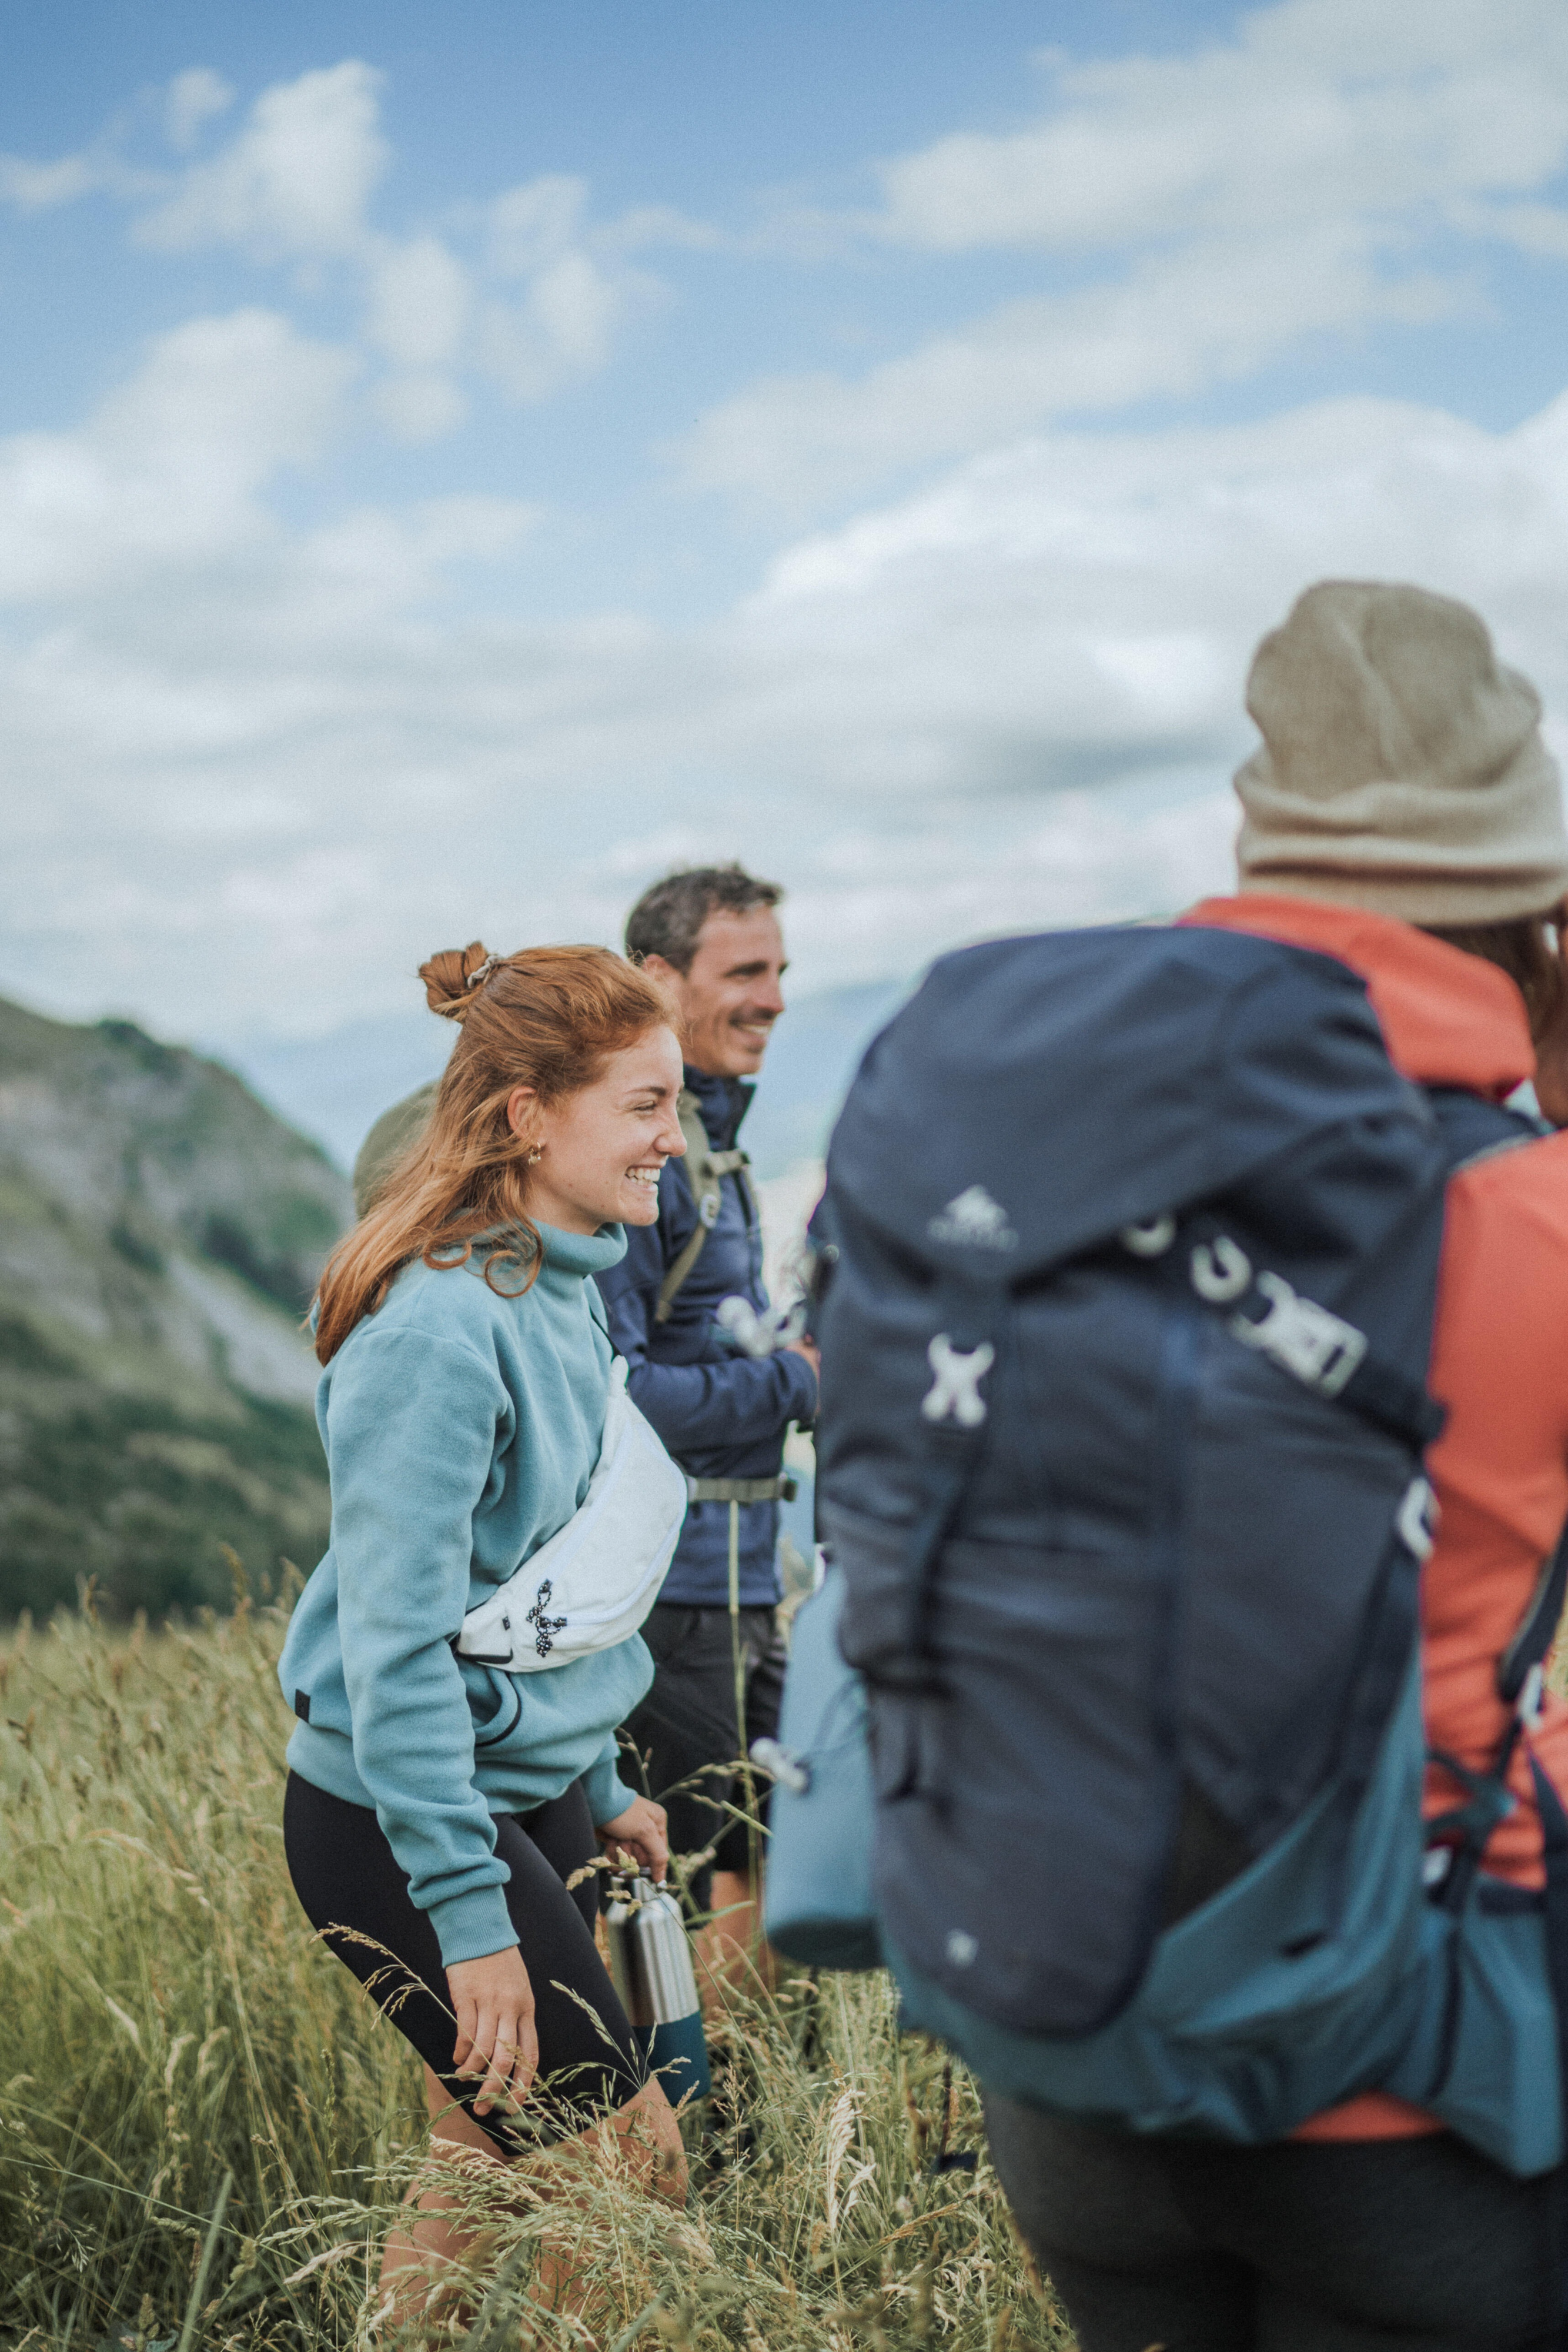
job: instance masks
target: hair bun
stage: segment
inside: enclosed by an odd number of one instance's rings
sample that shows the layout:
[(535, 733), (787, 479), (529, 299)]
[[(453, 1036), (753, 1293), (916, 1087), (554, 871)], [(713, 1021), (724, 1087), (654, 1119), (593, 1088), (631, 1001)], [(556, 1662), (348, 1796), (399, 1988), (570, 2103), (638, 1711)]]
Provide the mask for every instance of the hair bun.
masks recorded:
[(461, 1023), (495, 961), (482, 941), (475, 940), (460, 950), (441, 950), (419, 967), (418, 977), (424, 982), (427, 1006), (440, 1015)]

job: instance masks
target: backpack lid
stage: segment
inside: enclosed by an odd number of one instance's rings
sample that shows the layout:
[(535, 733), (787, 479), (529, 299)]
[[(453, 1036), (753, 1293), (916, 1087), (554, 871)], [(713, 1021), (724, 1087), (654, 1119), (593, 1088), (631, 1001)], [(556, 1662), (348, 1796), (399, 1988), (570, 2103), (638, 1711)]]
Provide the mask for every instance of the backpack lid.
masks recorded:
[(983, 944), (940, 959), (917, 992), (869, 1047), (829, 1147), (829, 1189), (887, 1237), (940, 1269), (970, 1280), (1008, 1282), (1068, 1257), (1129, 1226), (1217, 1196), (1309, 1135), (1360, 1118), (1433, 1125), (1424, 1096), (1395, 1071), (1361, 978), (1334, 958), (1243, 933), (1163, 925), (1050, 933)]

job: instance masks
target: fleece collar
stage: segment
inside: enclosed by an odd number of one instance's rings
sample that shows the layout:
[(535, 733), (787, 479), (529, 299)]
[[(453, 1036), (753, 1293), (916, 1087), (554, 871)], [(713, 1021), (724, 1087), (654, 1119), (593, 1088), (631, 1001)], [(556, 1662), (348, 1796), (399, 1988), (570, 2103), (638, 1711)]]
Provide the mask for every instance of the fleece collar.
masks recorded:
[(538, 1224), (546, 1267), (565, 1274), (587, 1277), (605, 1271), (624, 1257), (627, 1244), (624, 1226), (618, 1223), (606, 1224), (591, 1234), (570, 1233), (541, 1222)]
[(1179, 919), (1186, 925), (1234, 929), (1333, 956), (1362, 976), (1393, 1062), (1405, 1076), (1419, 1084), (1460, 1087), (1499, 1102), (1534, 1074), (1535, 1060), (1523, 999), (1515, 983), (1498, 968), (1390, 916), (1283, 895), (1249, 894), (1204, 900)]
[[(607, 1270), (625, 1255), (627, 1244), (624, 1226), (618, 1223), (604, 1224), (593, 1235), (570, 1233), (537, 1220), (537, 1228), (542, 1247), (543, 1271), (585, 1278)], [(514, 1230), (499, 1228), (476, 1237), (467, 1264), (468, 1271), (483, 1275), (491, 1251), (518, 1238)], [(517, 1249), (518, 1264), (526, 1265), (532, 1255), (531, 1244), (523, 1244)]]

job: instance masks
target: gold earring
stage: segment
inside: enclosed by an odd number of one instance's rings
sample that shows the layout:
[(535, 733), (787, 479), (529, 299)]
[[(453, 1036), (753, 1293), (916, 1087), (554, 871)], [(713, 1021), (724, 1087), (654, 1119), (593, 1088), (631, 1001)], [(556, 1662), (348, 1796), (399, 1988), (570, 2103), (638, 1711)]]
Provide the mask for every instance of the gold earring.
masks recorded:
[(536, 1145), (528, 1153), (527, 1164), (531, 1166), (537, 1163), (542, 1157), (542, 1147)]

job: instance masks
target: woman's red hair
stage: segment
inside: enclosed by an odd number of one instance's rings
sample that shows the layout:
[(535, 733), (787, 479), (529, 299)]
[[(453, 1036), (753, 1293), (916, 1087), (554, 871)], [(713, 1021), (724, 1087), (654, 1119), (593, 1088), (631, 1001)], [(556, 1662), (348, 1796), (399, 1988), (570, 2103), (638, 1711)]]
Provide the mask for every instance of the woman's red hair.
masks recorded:
[(502, 1265), (527, 1272), (515, 1295), (528, 1288), (539, 1267), (538, 1236), (528, 1209), (530, 1129), (512, 1130), (506, 1108), (515, 1088), (532, 1087), (541, 1109), (594, 1082), (609, 1057), (660, 1025), (675, 1025), (672, 1005), (655, 981), (607, 949), (587, 946), (542, 947), (495, 960), (477, 941), (464, 950), (440, 952), (419, 968), (430, 1008), (463, 1024), (426, 1129), (394, 1166), (372, 1207), (331, 1255), (322, 1276), (317, 1300), (316, 1354), (326, 1365), (359, 1322), (380, 1307), (395, 1275), (416, 1256), (434, 1268), (466, 1264), (480, 1236), (497, 1236), (486, 1257), (486, 1280)]

